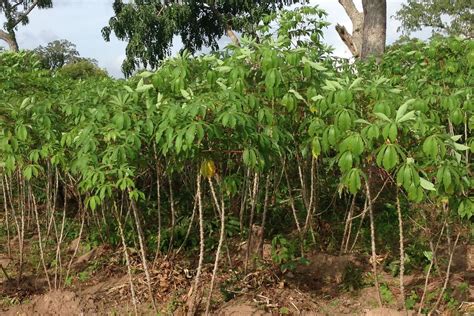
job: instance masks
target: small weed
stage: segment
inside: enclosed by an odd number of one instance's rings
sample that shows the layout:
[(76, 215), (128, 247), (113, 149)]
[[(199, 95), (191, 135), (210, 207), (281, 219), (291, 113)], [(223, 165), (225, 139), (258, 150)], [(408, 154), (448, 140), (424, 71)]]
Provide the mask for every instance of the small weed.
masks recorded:
[(175, 311), (180, 307), (181, 303), (179, 299), (179, 298), (182, 293), (183, 292), (179, 291), (175, 293), (168, 303), (166, 307), (166, 314), (169, 315), (174, 314)]
[(342, 288), (346, 291), (352, 291), (357, 290), (363, 287), (364, 286), (363, 271), (357, 267), (354, 266), (354, 265), (350, 265), (345, 268), (343, 275), (343, 277)]
[(444, 293), (443, 298), (446, 304), (447, 309), (450, 310), (456, 310), (460, 303), (459, 302), (453, 295), (453, 293), (452, 289), (449, 289)]
[(410, 310), (414, 309), (415, 306), (419, 299), (419, 297), (415, 291), (411, 291), (410, 295), (407, 298), (405, 302), (405, 305), (408, 310)]
[(463, 282), (458, 285), (458, 289), (461, 295), (464, 295), (468, 293), (469, 289), (469, 284), (467, 282)]
[(331, 307), (335, 307), (339, 305), (340, 304), (340, 300), (339, 299), (335, 299), (331, 301), (330, 300), (329, 304)]
[(288, 270), (292, 270), (296, 268), (296, 264), (295, 260), (297, 248), (294, 242), (290, 241), (281, 235), (278, 235), (273, 238), (272, 243), (272, 258), (273, 262), (279, 266), (282, 271)]
[(290, 313), (289, 309), (286, 307), (281, 307), (279, 310), (279, 314), (284, 315), (289, 315)]
[(78, 278), (81, 282), (85, 282), (90, 279), (90, 273), (87, 271), (83, 271), (78, 274)]
[(73, 277), (72, 276), (68, 276), (65, 281), (65, 285), (67, 286), (71, 286), (73, 281)]
[(19, 305), (21, 303), (17, 297), (9, 298), (10, 297), (5, 297), (0, 300), (0, 306), (8, 307), (16, 305)]
[(388, 286), (386, 283), (382, 283), (380, 287), (380, 293), (383, 301), (388, 304), (392, 304), (394, 299), (393, 295)]

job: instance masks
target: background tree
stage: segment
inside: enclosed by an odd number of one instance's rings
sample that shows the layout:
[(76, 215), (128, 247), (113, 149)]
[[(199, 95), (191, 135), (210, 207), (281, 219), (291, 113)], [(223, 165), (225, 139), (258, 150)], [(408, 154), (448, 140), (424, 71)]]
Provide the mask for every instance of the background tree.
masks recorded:
[(396, 18), (400, 20), (402, 24), (400, 28), (408, 34), (414, 31), (418, 31), (425, 27), (432, 27), (434, 32), (438, 32), (450, 35), (460, 35), (469, 38), (474, 38), (474, 6), (472, 0), (453, 0), (449, 1), (443, 0), (408, 0), (406, 4), (402, 4), (401, 8), (396, 14)]
[(25, 25), (29, 23), (28, 15), (37, 7), (41, 9), (46, 8), (51, 8), (53, 5), (52, 0), (0, 0), (0, 13), (4, 13), (6, 21), (3, 26), (4, 30), (0, 29), (0, 39), (6, 42), (11, 50), (16, 51), (19, 49), (15, 32), (19, 24)]
[(94, 60), (83, 58), (76, 58), (73, 62), (66, 64), (61, 68), (59, 69), (59, 73), (69, 78), (79, 80), (77, 79), (98, 78), (103, 78), (108, 77), (107, 71), (98, 67)]
[(112, 31), (120, 39), (128, 42), (126, 50), (126, 59), (122, 65), (122, 71), (129, 76), (139, 65), (156, 67), (162, 59), (170, 54), (173, 37), (179, 34), (186, 50), (193, 52), (205, 46), (217, 49), (218, 45), (217, 41), (226, 33), (234, 43), (238, 44), (238, 38), (233, 31), (255, 34), (256, 26), (263, 16), (276, 11), (286, 5), (297, 3), (307, 3), (309, 0), (264, 0), (260, 1), (242, 0), (174, 0), (170, 1), (154, 0), (137, 0), (130, 3), (125, 3), (121, 0), (114, 0), (113, 7), (115, 15), (110, 20), (108, 25), (101, 30), (105, 40), (109, 42)]
[(354, 57), (364, 58), (370, 55), (380, 56), (385, 51), (386, 33), (386, 21), (387, 17), (386, 8), (386, 0), (362, 0), (363, 12), (359, 11), (352, 0), (338, 0), (343, 7), (351, 20), (353, 26), (352, 34), (347, 31), (346, 27), (339, 24), (336, 26), (336, 30), (345, 44), (349, 49)]
[(41, 58), (43, 66), (48, 69), (55, 70), (60, 68), (67, 64), (77, 60), (79, 53), (76, 48), (76, 45), (67, 40), (56, 40), (49, 43), (45, 46), (40, 46), (33, 51)]

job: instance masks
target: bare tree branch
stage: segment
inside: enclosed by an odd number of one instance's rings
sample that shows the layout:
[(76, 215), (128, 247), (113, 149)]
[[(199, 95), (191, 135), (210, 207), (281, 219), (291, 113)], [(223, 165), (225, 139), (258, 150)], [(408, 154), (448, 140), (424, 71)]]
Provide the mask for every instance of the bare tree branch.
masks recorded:
[(339, 0), (339, 2), (351, 20), (353, 30), (351, 35), (344, 26), (338, 24), (336, 27), (336, 31), (337, 31), (342, 40), (349, 49), (354, 57), (359, 57), (361, 53), (362, 49), (363, 26), (364, 24), (364, 13), (359, 11), (352, 0)]
[(358, 10), (352, 0), (339, 0), (339, 2), (343, 7), (345, 10), (347, 15), (348, 15), (352, 22), (354, 24), (358, 23), (360, 19), (363, 19), (363, 13), (359, 11)]
[(339, 24), (336, 25), (336, 30), (344, 43), (347, 46), (351, 52), (353, 56), (358, 57), (359, 53), (358, 49), (355, 44), (354, 41), (353, 36), (347, 31), (346, 27)]
[(12, 26), (13, 28), (20, 24), (23, 18), (29, 15), (30, 12), (37, 6), (38, 2), (38, 0), (35, 0), (28, 8), (27, 10), (19, 14), (18, 18), (13, 22)]

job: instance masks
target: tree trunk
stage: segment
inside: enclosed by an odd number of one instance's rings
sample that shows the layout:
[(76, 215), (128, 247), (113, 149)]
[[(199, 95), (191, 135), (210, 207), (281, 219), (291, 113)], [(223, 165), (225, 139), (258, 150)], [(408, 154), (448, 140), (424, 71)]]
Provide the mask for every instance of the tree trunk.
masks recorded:
[(20, 51), (19, 50), (18, 44), (15, 36), (8, 33), (2, 30), (0, 30), (0, 40), (1, 40), (5, 41), (8, 45), (10, 50), (16, 52)]
[(373, 55), (379, 58), (383, 53), (385, 49), (386, 33), (386, 21), (387, 17), (386, 8), (386, 0), (362, 0), (363, 12), (359, 11), (352, 0), (338, 0), (351, 20), (353, 30), (351, 35), (345, 27), (340, 24), (336, 25), (336, 30), (344, 43), (349, 49), (354, 57), (363, 59)]
[(362, 44), (361, 58), (364, 59), (370, 56), (375, 56), (378, 60), (384, 52), (386, 39), (386, 31), (387, 9), (386, 0), (362, 0), (364, 15), (364, 22)]

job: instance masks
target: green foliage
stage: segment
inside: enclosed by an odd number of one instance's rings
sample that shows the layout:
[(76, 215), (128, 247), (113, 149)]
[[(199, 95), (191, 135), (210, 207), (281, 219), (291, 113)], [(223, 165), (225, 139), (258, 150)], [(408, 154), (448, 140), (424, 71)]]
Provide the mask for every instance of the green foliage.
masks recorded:
[(393, 294), (390, 289), (386, 283), (384, 283), (380, 285), (380, 294), (383, 301), (385, 303), (390, 305), (391, 304), (394, 302), (394, 298)]
[(396, 13), (396, 17), (402, 22), (401, 28), (408, 33), (420, 30), (425, 27), (431, 27), (436, 32), (451, 35), (460, 35), (472, 39), (474, 36), (474, 30), (473, 21), (474, 17), (472, 0), (457, 0), (453, 1), (437, 0), (408, 0), (406, 4), (402, 4), (401, 9)]
[(296, 245), (288, 240), (282, 235), (278, 235), (273, 238), (272, 243), (272, 258), (273, 262), (280, 266), (283, 271), (287, 270), (290, 266), (287, 265), (292, 262), (295, 258), (296, 254)]
[[(260, 42), (244, 37), (240, 47), (232, 46), (221, 52), (195, 57), (185, 51), (175, 58), (164, 60), (156, 72), (143, 72), (124, 82), (88, 75), (82, 80), (74, 80), (62, 70), (53, 76), (42, 68), (36, 56), (28, 53), (1, 53), (0, 59), (0, 166), (2, 174), (21, 176), (27, 186), (44, 195), (49, 170), (56, 170), (63, 185), (72, 186), (85, 210), (107, 224), (88, 238), (92, 242), (106, 241), (119, 245), (115, 214), (121, 212), (127, 245), (136, 243), (136, 227), (131, 216), (125, 216), (133, 204), (137, 208), (147, 240), (156, 243), (157, 209), (162, 209), (162, 243), (159, 248), (181, 244), (187, 230), (197, 193), (196, 178), (201, 175), (201, 196), (207, 251), (215, 249), (218, 227), (217, 212), (207, 180), (216, 184), (216, 194), (225, 204), (227, 238), (244, 233), (236, 219), (241, 206), (246, 210), (252, 205), (241, 201), (246, 192), (239, 192), (244, 183), (251, 187), (250, 174), (269, 179), (272, 185), (267, 222), (276, 225), (265, 231), (272, 237), (272, 260), (284, 270), (295, 267), (300, 250), (298, 238), (285, 237), (278, 233), (295, 231), (294, 218), (301, 220), (307, 217), (305, 196), (300, 186), (298, 165), (315, 165), (317, 177), (314, 184), (320, 209), (326, 201), (356, 194), (363, 200), (366, 185), (380, 177), (394, 179), (407, 212), (417, 210), (411, 205), (426, 204), (434, 211), (446, 210), (451, 220), (468, 221), (473, 215), (471, 159), (473, 139), (472, 99), (474, 82), (471, 71), (474, 62), (472, 41), (449, 38), (438, 38), (426, 43), (415, 41), (392, 47), (379, 64), (372, 62), (349, 63), (332, 57), (317, 36), (306, 37), (293, 30), (309, 16), (313, 20), (311, 32), (319, 34), (325, 23), (314, 18), (323, 15), (318, 8), (303, 8), (290, 12), (280, 12), (267, 19), (269, 24), (276, 18), (283, 27), (275, 34), (270, 34), (267, 23), (259, 28)], [(391, 224), (397, 221), (392, 199), (385, 203), (393, 206), (375, 211), (378, 234), (397, 241), (398, 230)], [(262, 208), (263, 188), (257, 195), (254, 223), (261, 218)], [(407, 253), (414, 262), (426, 263), (420, 252), (407, 247)], [(171, 191), (180, 188), (174, 199), (175, 213), (171, 217)], [(191, 237), (186, 245), (190, 250), (197, 245), (197, 237)], [(155, 185), (158, 181), (161, 185), (159, 205)], [(320, 214), (338, 217), (337, 211)]]
[(95, 78), (104, 78), (109, 76), (106, 71), (100, 68), (92, 62), (88, 60), (80, 60), (64, 65), (59, 71), (59, 73), (66, 77), (76, 80), (80, 79)]
[(276, 235), (272, 240), (272, 250), (271, 254), (272, 256), (272, 260), (280, 269), (283, 272), (290, 270), (294, 270), (298, 264), (309, 264), (308, 260), (302, 257), (298, 259), (298, 246), (297, 241), (293, 240), (291, 241), (287, 239), (282, 235)]
[(346, 291), (350, 291), (350, 292), (361, 289), (361, 288), (365, 286), (363, 270), (356, 266), (352, 264), (349, 264), (344, 270), (344, 271), (342, 279), (342, 288)]
[(407, 296), (405, 303), (405, 305), (408, 310), (413, 310), (415, 307), (420, 298), (419, 298), (418, 294), (414, 291), (410, 291), (412, 292)]
[(40, 46), (33, 50), (40, 57), (43, 67), (46, 69), (55, 70), (59, 69), (65, 65), (77, 61), (79, 57), (79, 53), (76, 48), (76, 45), (66, 40), (56, 40), (48, 43), (46, 47)]
[[(150, 1), (138, 0), (128, 3), (121, 0), (115, 0), (113, 4), (114, 15), (109, 21), (109, 25), (102, 29), (102, 33), (105, 40), (109, 41), (112, 32), (120, 39), (128, 42), (126, 51), (128, 55), (121, 68), (126, 76), (131, 75), (134, 70), (141, 66), (156, 68), (164, 58), (170, 54), (174, 36), (180, 36), (185, 49), (190, 52), (199, 51), (203, 46), (218, 49), (218, 40), (229, 30), (256, 35), (257, 26), (267, 14), (274, 12), (286, 5), (301, 2), (306, 4), (307, 0), (266, 0), (262, 1), (222, 0), (204, 0), (166, 1), (156, 0)], [(271, 17), (267, 17), (265, 21), (270, 22)], [(291, 20), (286, 21), (291, 24)], [(319, 36), (316, 32), (314, 36)]]

